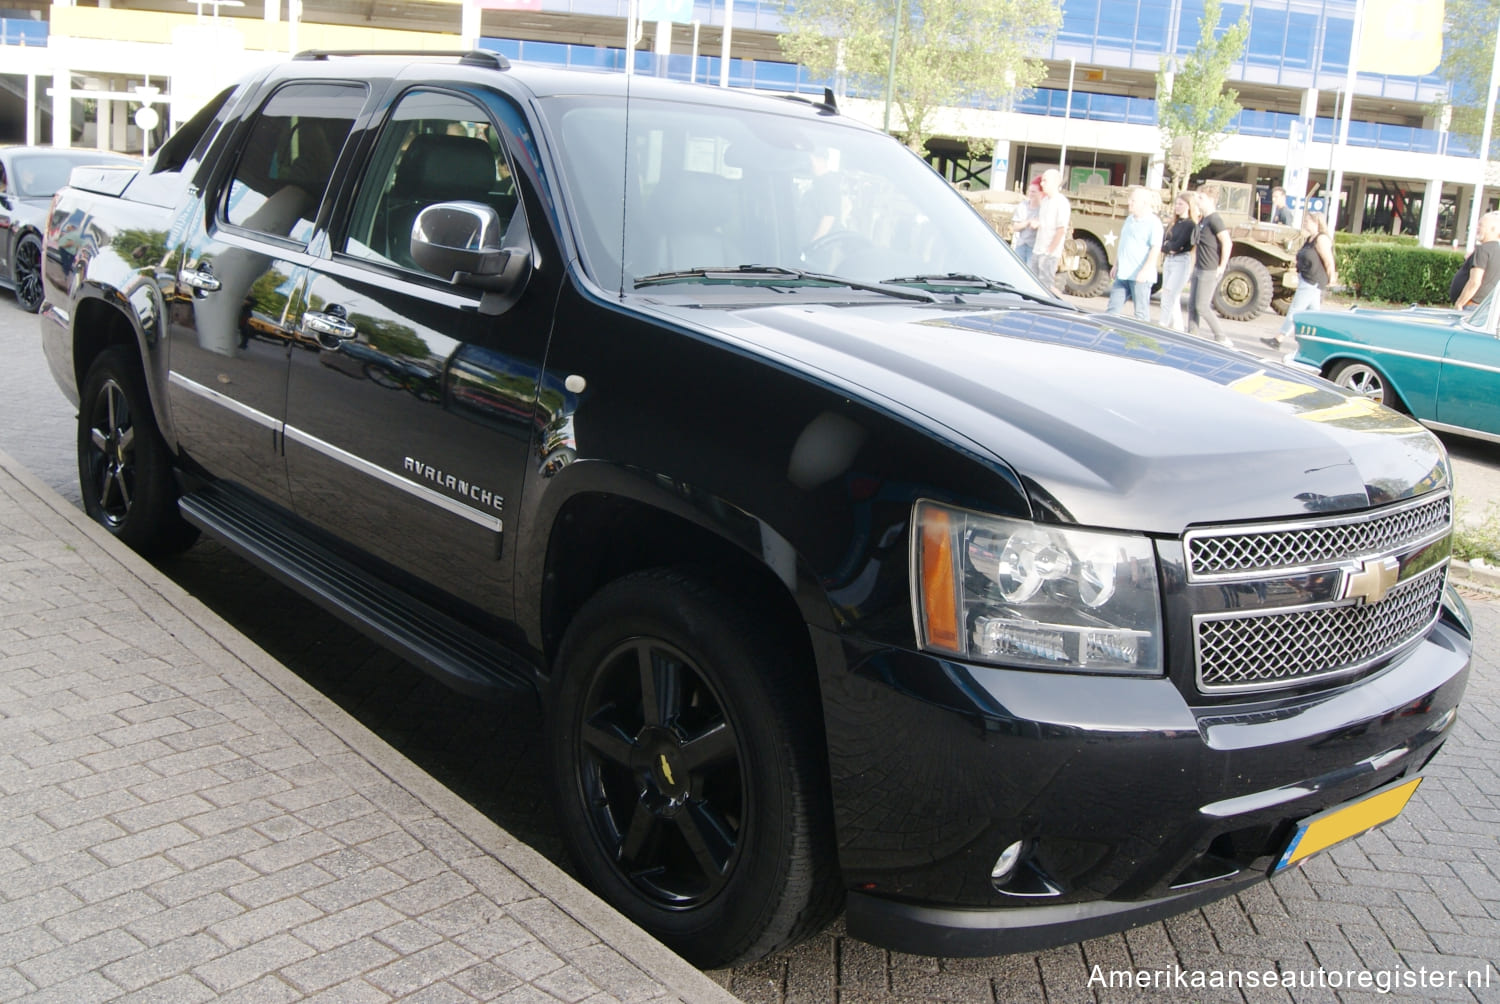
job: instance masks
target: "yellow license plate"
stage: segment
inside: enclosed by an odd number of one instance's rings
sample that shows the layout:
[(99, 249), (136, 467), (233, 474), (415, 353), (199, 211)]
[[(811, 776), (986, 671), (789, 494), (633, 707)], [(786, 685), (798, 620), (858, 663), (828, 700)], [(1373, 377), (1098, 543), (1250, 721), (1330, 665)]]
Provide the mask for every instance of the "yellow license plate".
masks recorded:
[(1384, 824), (1398, 816), (1423, 780), (1417, 777), (1382, 788), (1354, 802), (1326, 810), (1301, 822), (1272, 872), (1278, 872), (1322, 850)]

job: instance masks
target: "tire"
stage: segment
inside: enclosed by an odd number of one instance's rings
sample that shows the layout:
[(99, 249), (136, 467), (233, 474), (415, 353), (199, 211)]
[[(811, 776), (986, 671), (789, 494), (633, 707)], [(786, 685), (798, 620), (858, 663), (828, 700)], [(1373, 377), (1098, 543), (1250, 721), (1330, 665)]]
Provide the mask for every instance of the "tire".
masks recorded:
[(32, 232), (22, 237), (15, 247), (12, 278), (18, 303), (25, 312), (35, 313), (39, 311), (44, 300), (41, 271), (42, 245), (39, 237)]
[(1067, 293), (1077, 296), (1090, 297), (1103, 295), (1107, 290), (1110, 282), (1109, 273), (1110, 265), (1104, 247), (1091, 236), (1081, 236), (1077, 238), (1082, 245), (1083, 251), (1074, 270), (1064, 273), (1064, 288)]
[(179, 513), (170, 455), (155, 424), (138, 362), (131, 352), (111, 347), (94, 361), (83, 383), (77, 433), (77, 448), (80, 482), (86, 513), (129, 547), (151, 558), (176, 552), (190, 546), (199, 534)]
[(823, 730), (812, 670), (730, 594), (687, 571), (660, 569), (631, 574), (604, 587), (576, 614), (559, 649), (549, 709), (547, 740), (563, 837), (588, 884), (630, 918), (701, 969), (754, 960), (818, 932), (832, 919), (843, 897), (835, 857)]
[(1281, 295), (1273, 298), (1271, 304), (1272, 309), (1280, 316), (1286, 316), (1290, 309), (1293, 297), (1290, 295)]
[(1344, 361), (1331, 369), (1328, 379), (1341, 387), (1358, 392), (1381, 404), (1399, 411), (1406, 411), (1399, 397), (1386, 378), (1379, 370), (1367, 363), (1356, 361)]
[(1256, 260), (1245, 256), (1236, 256), (1231, 258), (1212, 300), (1213, 307), (1222, 317), (1232, 320), (1247, 321), (1259, 316), (1270, 308), (1274, 283), (1267, 266)]

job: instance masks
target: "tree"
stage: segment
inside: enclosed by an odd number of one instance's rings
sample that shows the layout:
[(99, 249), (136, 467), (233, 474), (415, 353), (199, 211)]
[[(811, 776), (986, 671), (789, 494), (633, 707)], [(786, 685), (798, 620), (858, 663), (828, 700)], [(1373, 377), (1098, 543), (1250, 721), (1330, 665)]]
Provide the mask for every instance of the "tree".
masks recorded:
[(1170, 153), (1175, 140), (1184, 137), (1191, 141), (1191, 153), (1185, 171), (1172, 170), (1172, 192), (1186, 188), (1188, 177), (1208, 164), (1216, 147), (1226, 133), (1230, 122), (1240, 110), (1237, 91), (1226, 86), (1229, 70), (1243, 55), (1249, 32), (1249, 22), (1245, 16), (1228, 28), (1220, 29), (1221, 0), (1206, 0), (1203, 14), (1199, 22), (1199, 39), (1193, 51), (1178, 62), (1175, 74), (1170, 74), (1166, 62), (1157, 73), (1158, 115), (1164, 150)]
[(1057, 0), (800, 0), (786, 12), (780, 44), (784, 53), (814, 74), (829, 77), (843, 71), (854, 86), (872, 95), (885, 95), (890, 67), (893, 26), (898, 25), (892, 105), (899, 111), (906, 143), (920, 152), (931, 134), (933, 112), (939, 108), (963, 104), (968, 99), (994, 99), (1034, 85), (1044, 77), (1044, 64), (1036, 56), (1055, 31), (1061, 17)]
[[(1446, 27), (1442, 71), (1448, 82), (1447, 102), (1453, 111), (1449, 131), (1478, 139), (1482, 136), (1487, 87), (1489, 86), (1496, 43), (1497, 18), (1500, 14), (1500, 3), (1495, 0), (1449, 0), (1446, 13)], [(1441, 114), (1441, 105), (1432, 109), (1434, 115)], [(1500, 140), (1500, 129), (1491, 134)]]

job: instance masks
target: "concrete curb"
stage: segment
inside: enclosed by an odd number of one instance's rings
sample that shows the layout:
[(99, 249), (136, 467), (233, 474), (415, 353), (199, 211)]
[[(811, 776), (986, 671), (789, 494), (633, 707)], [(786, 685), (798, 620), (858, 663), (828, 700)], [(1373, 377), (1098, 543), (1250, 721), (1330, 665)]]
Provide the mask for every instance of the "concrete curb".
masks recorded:
[(1471, 560), (1453, 559), (1450, 564), (1451, 579), (1467, 587), (1478, 589), (1500, 596), (1500, 569), (1479, 559)]
[[(430, 776), (268, 654), (26, 470), (4, 451), (0, 451), (0, 467), (112, 561), (150, 590), (186, 624), (161, 624), (174, 634), (203, 632), (229, 656), (282, 694), (390, 780), (450, 824), (610, 947), (684, 1001), (731, 1004), (739, 999), (682, 959), (542, 856), (519, 841)], [(207, 653), (199, 653), (208, 662), (214, 661)]]

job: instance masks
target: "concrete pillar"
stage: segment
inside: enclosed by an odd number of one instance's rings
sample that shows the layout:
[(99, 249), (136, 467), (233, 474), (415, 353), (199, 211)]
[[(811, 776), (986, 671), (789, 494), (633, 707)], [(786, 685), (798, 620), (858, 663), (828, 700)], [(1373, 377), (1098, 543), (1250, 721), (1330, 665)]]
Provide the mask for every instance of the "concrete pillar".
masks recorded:
[[(1313, 126), (1316, 116), (1319, 91), (1315, 88), (1307, 88), (1302, 94), (1298, 120), (1292, 124), (1292, 129), (1288, 139), (1287, 156), (1281, 183), (1289, 199), (1299, 200), (1308, 194), (1309, 186), (1307, 147), (1311, 140)], [(1295, 211), (1295, 218), (1301, 223), (1301, 209)]]
[[(100, 97), (95, 99), (96, 106), (95, 125), (95, 148), (102, 150), (110, 150), (114, 113), (114, 103), (111, 99)], [(108, 88), (110, 82), (104, 81), (104, 89)]]
[(52, 134), (51, 145), (66, 148), (71, 146), (71, 72), (64, 69), (54, 72), (52, 92), (53, 106)]
[(1133, 185), (1139, 183), (1138, 179), (1142, 177), (1142, 155), (1138, 154), (1130, 154), (1127, 159), (1126, 174), (1124, 180), (1126, 185)]
[(1145, 183), (1146, 187), (1159, 190), (1164, 186), (1165, 160), (1163, 154), (1157, 153), (1152, 155), (1147, 170)]
[(1362, 233), (1363, 216), (1368, 189), (1368, 179), (1364, 176), (1359, 176), (1352, 179), (1351, 204), (1349, 208), (1349, 233), (1358, 234)]
[(36, 84), (36, 77), (34, 73), (28, 71), (26, 75), (26, 131), (23, 143), (29, 145), (38, 143), (37, 129)]
[(1437, 222), (1440, 211), (1443, 188), (1443, 180), (1434, 179), (1427, 182), (1424, 192), (1422, 209), (1419, 225), (1419, 243), (1424, 247), (1430, 248), (1434, 246)]
[(656, 75), (663, 77), (668, 75), (668, 58), (671, 52), (673, 24), (669, 19), (656, 22), (655, 34), (653, 41), (653, 54), (656, 58)]
[(1459, 186), (1455, 227), (1454, 246), (1459, 247), (1467, 247), (1468, 233), (1468, 224), (1473, 196), (1473, 186)]
[(265, 0), (264, 7), (264, 22), (267, 28), (274, 32), (274, 28), (279, 24), (280, 16), (281, 0)]
[(461, 4), (461, 47), (468, 49), (473, 49), (477, 47), (481, 32), (481, 11), (477, 3), (472, 0), (464, 0)]

